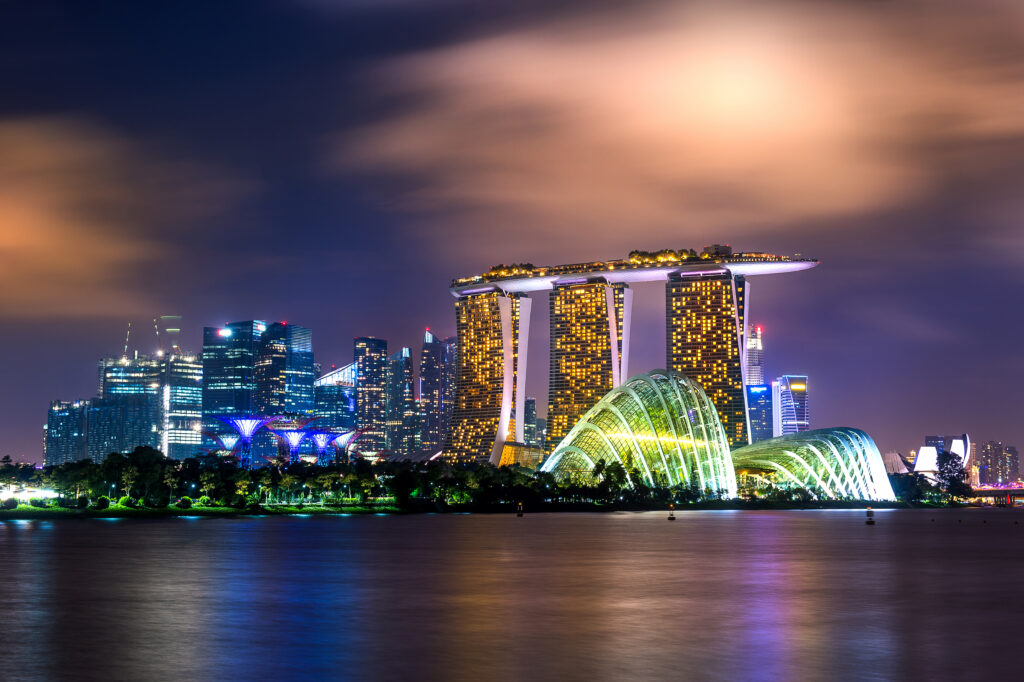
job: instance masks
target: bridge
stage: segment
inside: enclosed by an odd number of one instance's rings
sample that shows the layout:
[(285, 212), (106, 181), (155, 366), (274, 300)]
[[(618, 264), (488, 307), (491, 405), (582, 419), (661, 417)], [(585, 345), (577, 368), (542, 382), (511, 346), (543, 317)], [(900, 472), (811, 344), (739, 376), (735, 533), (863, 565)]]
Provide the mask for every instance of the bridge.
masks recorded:
[(1024, 486), (1008, 487), (983, 486), (973, 488), (974, 497), (979, 498), (991, 498), (997, 503), (1004, 503), (1012, 506), (1014, 498), (1019, 498), (1024, 497)]

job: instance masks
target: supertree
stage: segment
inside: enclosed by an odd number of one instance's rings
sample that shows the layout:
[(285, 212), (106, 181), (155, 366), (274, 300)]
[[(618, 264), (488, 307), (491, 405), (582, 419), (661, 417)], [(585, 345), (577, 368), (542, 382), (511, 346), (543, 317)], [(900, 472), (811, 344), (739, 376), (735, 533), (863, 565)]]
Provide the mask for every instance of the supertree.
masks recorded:
[(254, 436), (260, 429), (277, 420), (279, 417), (260, 415), (241, 415), (237, 416), (222, 416), (217, 418), (237, 431), (239, 443), (238, 454), (241, 466), (245, 468), (250, 468), (252, 464), (252, 441)]
[(348, 450), (351, 445), (363, 434), (364, 429), (354, 429), (354, 430), (339, 434), (332, 440), (332, 444), (343, 454), (346, 461), (349, 459)]
[(279, 416), (280, 421), (272, 431), (288, 448), (289, 456), (289, 463), (294, 463), (298, 461), (300, 444), (313, 432), (306, 427), (318, 418), (311, 418), (297, 415)]
[(330, 444), (343, 434), (327, 431), (310, 431), (309, 437), (315, 445), (317, 452), (317, 462), (318, 466), (325, 466), (330, 463), (330, 459), (327, 454), (328, 448)]

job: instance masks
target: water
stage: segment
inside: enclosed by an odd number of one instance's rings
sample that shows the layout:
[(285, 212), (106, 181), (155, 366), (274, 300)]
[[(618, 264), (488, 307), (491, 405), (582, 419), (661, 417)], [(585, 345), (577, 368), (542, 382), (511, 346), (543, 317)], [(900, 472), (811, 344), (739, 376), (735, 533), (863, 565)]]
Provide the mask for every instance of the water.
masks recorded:
[(878, 511), (876, 527), (865, 527), (863, 511), (683, 512), (670, 524), (663, 513), (392, 516), (120, 521), (85, 520), (0, 522), (0, 679), (211, 680), (301, 679), (526, 680), (724, 679), (975, 679), (1018, 670), (1024, 605), (1024, 514), (1010, 510)]

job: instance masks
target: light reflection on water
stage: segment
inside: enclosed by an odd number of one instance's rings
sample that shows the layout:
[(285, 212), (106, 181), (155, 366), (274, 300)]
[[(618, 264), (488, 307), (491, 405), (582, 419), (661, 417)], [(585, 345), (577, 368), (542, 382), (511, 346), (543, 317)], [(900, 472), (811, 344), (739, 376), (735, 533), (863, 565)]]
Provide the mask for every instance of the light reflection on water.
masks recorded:
[(4, 679), (72, 678), (77, 679), (389, 679), (512, 680), (529, 679), (962, 679), (1012, 670), (1018, 653), (1015, 632), (1024, 607), (1024, 578), (1017, 572), (1024, 556), (1024, 526), (1014, 525), (1018, 511), (878, 511), (878, 526), (865, 527), (863, 512), (683, 512), (670, 524), (662, 513), (390, 516), (168, 520), (1, 522), (0, 549), (6, 579), (0, 582), (3, 643), (0, 664)]

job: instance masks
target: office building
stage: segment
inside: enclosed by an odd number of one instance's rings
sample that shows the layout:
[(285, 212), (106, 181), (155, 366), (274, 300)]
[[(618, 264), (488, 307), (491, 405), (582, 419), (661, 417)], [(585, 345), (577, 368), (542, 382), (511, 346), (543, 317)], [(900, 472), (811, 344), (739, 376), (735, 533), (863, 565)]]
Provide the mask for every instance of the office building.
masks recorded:
[(57, 465), (88, 458), (87, 440), (89, 400), (71, 401), (58, 401), (50, 402), (45, 430), (44, 461), (46, 465)]
[[(227, 324), (222, 327), (205, 327), (202, 356), (203, 372), (202, 398), (203, 430), (218, 433), (227, 433), (231, 430), (218, 417), (256, 414), (255, 389), (255, 365), (260, 339), (267, 326), (264, 321), (252, 320)], [(211, 441), (208, 445), (216, 445)]]
[(318, 418), (315, 423), (318, 428), (330, 431), (342, 432), (356, 429), (358, 424), (357, 407), (357, 379), (356, 364), (352, 363), (339, 369), (333, 369), (316, 380), (314, 384), (314, 416)]
[(525, 405), (526, 344), (529, 336), (530, 299), (520, 295), (491, 290), (476, 292), (469, 290), (456, 301), (456, 319), (458, 343), (456, 400), (448, 436), (443, 449), (443, 456), (450, 461), (499, 463), (506, 439), (522, 443)]
[(773, 393), (770, 385), (761, 384), (761, 385), (746, 385), (748, 411), (750, 428), (750, 439), (752, 443), (772, 438), (774, 434), (774, 424)]
[(387, 340), (370, 337), (356, 337), (354, 341), (354, 359), (356, 367), (357, 397), (357, 415), (358, 427), (364, 431), (358, 442), (359, 449), (371, 453), (383, 451), (387, 446), (387, 385), (388, 363)]
[(420, 448), (426, 451), (438, 453), (443, 445), (451, 412), (454, 388), (454, 354), (450, 339), (443, 340), (438, 338), (426, 329), (420, 355), (419, 377)]
[(387, 372), (387, 409), (386, 448), (395, 453), (406, 455), (417, 450), (417, 405), (414, 392), (414, 381), (411, 351), (407, 346), (388, 357)]
[(631, 314), (632, 292), (625, 283), (612, 284), (584, 279), (555, 284), (550, 296), (550, 362), (547, 421), (548, 425), (547, 450), (552, 451), (582, 416), (606, 394), (626, 378), (629, 337), (625, 331)]
[(172, 459), (182, 459), (193, 456), (202, 448), (201, 424), (202, 420), (202, 360), (194, 354), (185, 352), (175, 345), (170, 352), (164, 352), (162, 357), (161, 390), (160, 396), (162, 421), (160, 450)]
[(115, 395), (109, 398), (98, 398), (89, 403), (87, 419), (87, 449), (89, 458), (100, 463), (111, 453), (129, 453), (137, 447), (144, 446), (159, 450), (161, 446), (160, 407), (158, 396), (143, 393)]
[(314, 383), (316, 378), (311, 333), (308, 328), (284, 322), (276, 322), (269, 325), (259, 338), (254, 369), (255, 402), (257, 413), (269, 415), (311, 415), (314, 407)]
[(979, 480), (980, 485), (1006, 485), (1016, 482), (1020, 477), (1018, 452), (1016, 448), (998, 441), (988, 441), (982, 445), (978, 458)]
[(773, 433), (775, 437), (802, 432), (810, 430), (810, 425), (808, 403), (808, 377), (801, 375), (783, 375), (772, 383), (773, 422)]
[(741, 352), (741, 331), (744, 327), (743, 298), (745, 294), (745, 281), (727, 270), (696, 276), (672, 275), (666, 285), (666, 348), (668, 369), (685, 375), (701, 385), (715, 406), (731, 447), (740, 447), (749, 443)]
[(538, 436), (537, 425), (536, 402), (535, 398), (527, 397), (525, 402), (524, 417), (524, 444), (533, 448), (540, 448), (540, 443)]
[(745, 385), (762, 385), (766, 384), (763, 366), (763, 352), (762, 329), (760, 325), (751, 325), (748, 330), (748, 334), (745, 342), (746, 348), (746, 358)]

